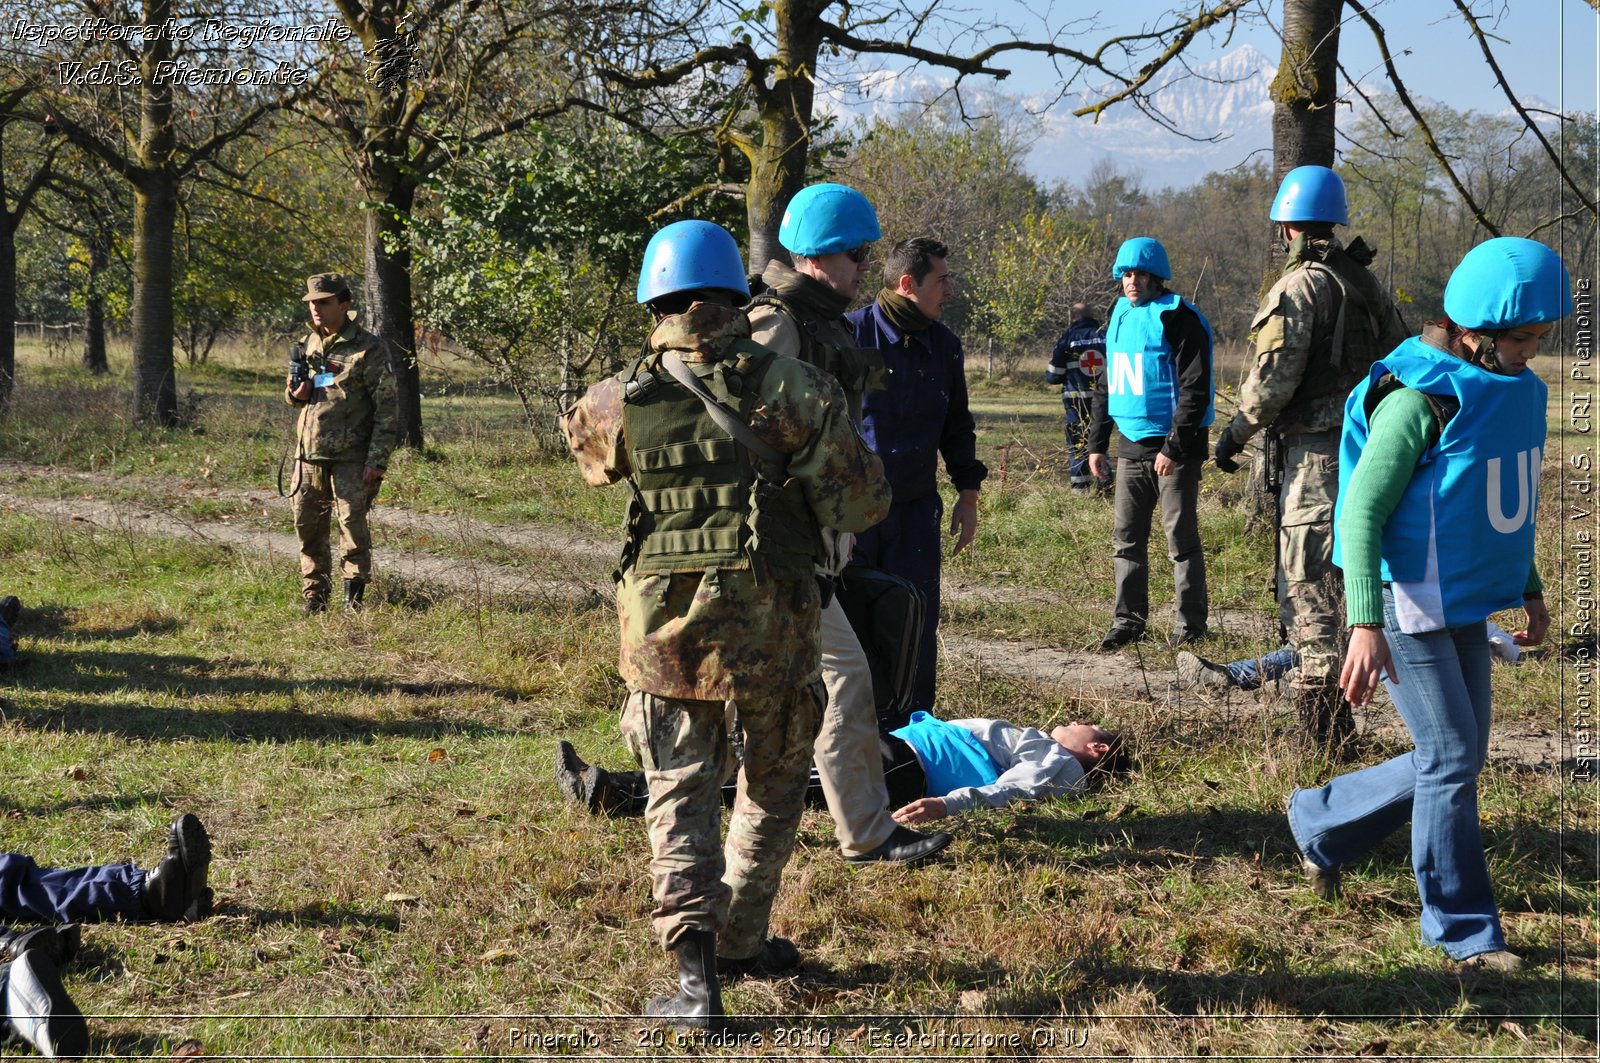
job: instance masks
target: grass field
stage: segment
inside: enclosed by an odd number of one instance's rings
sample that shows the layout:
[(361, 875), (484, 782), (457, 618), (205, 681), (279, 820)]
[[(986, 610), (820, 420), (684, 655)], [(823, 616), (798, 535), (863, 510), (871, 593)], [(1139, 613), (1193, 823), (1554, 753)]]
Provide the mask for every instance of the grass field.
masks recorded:
[[(925, 868), (851, 868), (839, 860), (827, 816), (808, 811), (773, 921), (804, 953), (800, 976), (727, 989), (728, 1009), (746, 1018), (724, 1045), (685, 1046), (657, 1036), (632, 1016), (671, 982), (671, 960), (650, 945), (646, 838), (640, 822), (595, 819), (563, 803), (550, 774), (558, 736), (610, 767), (628, 766), (614, 721), (621, 698), (614, 617), (603, 600), (418, 582), (382, 572), (363, 616), (301, 617), (294, 558), (207, 535), (223, 523), (276, 534), (291, 530), (283, 502), (261, 503), (290, 437), (278, 359), (234, 353), (180, 376), (197, 412), (192, 430), (154, 431), (130, 423), (126, 371), (99, 382), (24, 347), (15, 404), (0, 426), (0, 490), (15, 498), (0, 529), (27, 667), (0, 680), (0, 847), (58, 865), (153, 859), (175, 811), (196, 811), (214, 834), (218, 914), (194, 926), (97, 924), (67, 982), (106, 1055), (168, 1055), (190, 1038), (208, 1058), (620, 1055), (1164, 1058), (1596, 1058), (1596, 786), (1559, 761), (1501, 753), (1481, 779), (1485, 840), (1510, 942), (1531, 961), (1518, 975), (1468, 975), (1420, 941), (1406, 838), (1392, 838), (1346, 876), (1346, 899), (1323, 905), (1302, 884), (1281, 809), (1289, 788), (1325, 780), (1331, 769), (1294, 746), (1288, 703), (1265, 694), (1210, 702), (1173, 688), (1170, 653), (1141, 647), (1145, 683), (1051, 683), (947, 651), (939, 695), (948, 712), (1047, 724), (1089, 714), (1133, 735), (1137, 773), (1084, 799), (964, 816), (945, 858)], [(978, 542), (950, 564), (949, 635), (1076, 652), (1103, 635), (1110, 612), (1110, 503), (1067, 491), (1056, 396), (1042, 385), (974, 380), (981, 457), (991, 466)], [(453, 364), (428, 373), (427, 453), (397, 455), (383, 490), (382, 509), (514, 526), (525, 539), (495, 544), (469, 533), (384, 532), (378, 548), (508, 566), (543, 578), (603, 581), (611, 561), (554, 547), (564, 537), (613, 538), (626, 491), (584, 490), (571, 463), (525, 427), (516, 404)], [(1272, 645), (1271, 543), (1244, 519), (1242, 481), (1207, 471), (1201, 514), (1220, 633), (1208, 655), (1258, 652)], [(1539, 548), (1557, 633), (1570, 632), (1593, 588), (1570, 548), (1583, 519), (1562, 462), (1590, 443), (1571, 426), (1555, 365)], [(1587, 641), (1562, 635), (1554, 649), (1494, 675), (1497, 722), (1572, 754)], [(193, 535), (148, 534), (136, 520), (55, 520), (35, 505), (86, 500), (181, 515)], [(1406, 749), (1404, 732), (1389, 725), (1361, 753), (1373, 761)], [(1158, 614), (1170, 606), (1170, 567), (1157, 558), (1151, 580)]]

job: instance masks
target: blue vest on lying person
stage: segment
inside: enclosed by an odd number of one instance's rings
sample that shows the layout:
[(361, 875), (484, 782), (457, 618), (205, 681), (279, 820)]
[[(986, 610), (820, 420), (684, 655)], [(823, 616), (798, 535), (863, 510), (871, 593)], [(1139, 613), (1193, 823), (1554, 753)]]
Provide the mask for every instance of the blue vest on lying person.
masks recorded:
[(912, 714), (908, 725), (890, 733), (905, 741), (918, 756), (926, 776), (926, 795), (943, 796), (962, 788), (987, 786), (997, 781), (999, 773), (992, 759), (981, 743), (967, 730), (936, 718), (925, 712), (919, 711)]

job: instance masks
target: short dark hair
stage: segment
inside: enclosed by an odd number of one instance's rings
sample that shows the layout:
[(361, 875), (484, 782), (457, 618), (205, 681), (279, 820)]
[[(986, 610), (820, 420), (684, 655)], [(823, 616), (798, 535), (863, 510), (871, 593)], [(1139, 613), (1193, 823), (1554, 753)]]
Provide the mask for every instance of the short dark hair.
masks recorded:
[(1127, 740), (1119, 733), (1106, 731), (1108, 750), (1085, 774), (1086, 783), (1091, 786), (1097, 786), (1112, 777), (1125, 775), (1131, 773), (1133, 766), (1133, 757)]
[(918, 284), (924, 281), (933, 268), (934, 260), (948, 258), (948, 247), (933, 237), (919, 236), (894, 244), (886, 257), (884, 270), (885, 286), (891, 290), (897, 288), (900, 276), (911, 275)]

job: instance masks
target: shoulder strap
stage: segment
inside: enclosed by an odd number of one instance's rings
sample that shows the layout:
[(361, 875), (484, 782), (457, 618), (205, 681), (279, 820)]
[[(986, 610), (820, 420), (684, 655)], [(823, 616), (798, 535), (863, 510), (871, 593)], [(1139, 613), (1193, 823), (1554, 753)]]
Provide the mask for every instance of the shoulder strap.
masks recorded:
[(731, 410), (716, 399), (705, 387), (674, 351), (664, 351), (660, 360), (672, 377), (702, 401), (709, 416), (720, 427), (742, 443), (754, 454), (781, 469), (786, 465), (784, 457), (762, 440)]

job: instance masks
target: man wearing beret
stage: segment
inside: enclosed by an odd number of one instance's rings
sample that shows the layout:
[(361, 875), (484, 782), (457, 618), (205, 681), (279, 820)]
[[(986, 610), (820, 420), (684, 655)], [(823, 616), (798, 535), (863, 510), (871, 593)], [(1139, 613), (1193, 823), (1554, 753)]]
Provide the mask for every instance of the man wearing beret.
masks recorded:
[(367, 511), (378, 490), (397, 437), (397, 395), (386, 342), (357, 325), (347, 280), (338, 273), (321, 273), (307, 279), (304, 300), (309, 306), (312, 329), (303, 342), (305, 380), (292, 373), (285, 389), (286, 402), (298, 409), (296, 468), (292, 496), (301, 556), (302, 592), (308, 614), (325, 610), (331, 590), (330, 516), (336, 514), (340, 528), (340, 557), (346, 613), (359, 610), (372, 569)]

